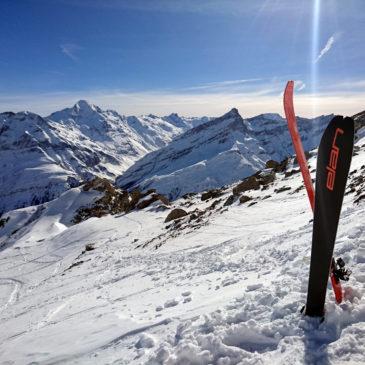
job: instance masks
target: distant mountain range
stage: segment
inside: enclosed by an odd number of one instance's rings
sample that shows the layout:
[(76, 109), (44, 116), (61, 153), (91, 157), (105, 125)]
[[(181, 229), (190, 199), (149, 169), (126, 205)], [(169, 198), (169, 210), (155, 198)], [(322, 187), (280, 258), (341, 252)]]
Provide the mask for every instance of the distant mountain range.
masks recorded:
[[(153, 187), (173, 200), (183, 194), (222, 186), (243, 178), (264, 167), (267, 160), (272, 159), (280, 161), (293, 152), (285, 120), (277, 114), (264, 114), (244, 120), (235, 108), (219, 118), (188, 118), (172, 114), (166, 117), (148, 116), (123, 116), (112, 110), (104, 110), (81, 99), (73, 107), (62, 110), (45, 117), (30, 112), (0, 113), (0, 214), (17, 208), (39, 204), (54, 199), (69, 189), (97, 176), (115, 180), (119, 187), (131, 189), (145, 189)], [(305, 149), (310, 150), (318, 145), (322, 132), (333, 115), (311, 119), (297, 118)], [(363, 125), (363, 112), (356, 115), (359, 126)]]
[[(233, 109), (221, 117), (191, 129), (171, 141), (168, 145), (141, 158), (117, 179), (117, 185), (123, 188), (132, 189), (137, 187), (141, 189), (155, 188), (161, 193), (167, 195), (171, 200), (189, 192), (197, 192), (226, 185), (250, 175), (256, 171), (265, 167), (265, 163), (271, 159), (279, 161), (293, 154), (292, 144), (285, 120), (278, 114), (263, 114), (253, 118), (243, 119), (237, 109)], [(313, 119), (298, 118), (298, 125), (303, 141), (303, 145), (306, 150), (310, 150), (318, 146), (323, 131), (333, 116), (329, 115)]]
[(133, 116), (125, 117), (112, 110), (103, 110), (82, 100), (72, 107), (54, 113), (45, 118), (30, 112), (21, 112), (17, 113), (7, 112), (0, 114), (0, 159), (1, 163), (0, 180), (0, 212), (45, 202), (55, 198), (68, 189), (96, 176), (105, 177), (113, 180), (137, 160), (149, 152), (164, 146), (176, 136), (191, 128), (209, 120), (209, 118), (184, 118), (174, 114), (162, 118), (152, 115), (137, 117)]

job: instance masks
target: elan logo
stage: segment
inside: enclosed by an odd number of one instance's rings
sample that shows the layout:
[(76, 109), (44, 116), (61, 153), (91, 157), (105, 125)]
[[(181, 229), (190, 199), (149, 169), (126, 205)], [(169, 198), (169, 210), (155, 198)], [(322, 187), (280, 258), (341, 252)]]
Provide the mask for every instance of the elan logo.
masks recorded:
[(329, 160), (328, 166), (326, 166), (327, 172), (327, 180), (326, 187), (331, 191), (333, 191), (336, 175), (336, 171), (339, 153), (340, 151), (338, 146), (336, 146), (336, 141), (337, 137), (339, 134), (343, 134), (344, 132), (341, 128), (337, 128), (335, 132), (334, 138), (332, 143), (332, 147)]

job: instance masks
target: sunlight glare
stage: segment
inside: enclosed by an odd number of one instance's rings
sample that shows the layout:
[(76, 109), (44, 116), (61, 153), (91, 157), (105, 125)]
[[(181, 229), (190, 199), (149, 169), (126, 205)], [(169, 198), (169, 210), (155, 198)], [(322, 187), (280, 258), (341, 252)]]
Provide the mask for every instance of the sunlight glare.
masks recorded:
[[(316, 60), (319, 50), (319, 31), (320, 9), (320, 0), (314, 0), (313, 5), (313, 13), (312, 36), (312, 41), (311, 64), (311, 82), (312, 96), (314, 97), (316, 93), (318, 77), (318, 66)], [(312, 108), (313, 117), (316, 113), (316, 104), (314, 101)], [(315, 100), (315, 98), (312, 99)]]

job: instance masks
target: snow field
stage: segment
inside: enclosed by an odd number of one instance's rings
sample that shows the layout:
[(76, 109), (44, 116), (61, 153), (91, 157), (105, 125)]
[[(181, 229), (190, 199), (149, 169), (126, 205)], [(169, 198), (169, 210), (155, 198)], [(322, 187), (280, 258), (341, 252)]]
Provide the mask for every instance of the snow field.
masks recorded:
[[(342, 257), (353, 271), (349, 284), (344, 284), (347, 300), (336, 306), (331, 287), (327, 291), (325, 322), (301, 316), (300, 309), (305, 304), (309, 268), (311, 235), (312, 231), (310, 207), (304, 189), (293, 193), (302, 183), (299, 173), (286, 178), (280, 173), (273, 186), (264, 191), (247, 192), (257, 204), (250, 206), (236, 202), (224, 211), (213, 211), (199, 229), (186, 228), (167, 234), (164, 221), (168, 212), (158, 212), (154, 207), (124, 215), (93, 218), (77, 225), (70, 224), (70, 218), (81, 202), (90, 201), (96, 197), (76, 190), (66, 193), (58, 200), (47, 203), (42, 210), (27, 208), (8, 213), (18, 231), (12, 238), (0, 230), (2, 246), (0, 253), (0, 363), (29, 364), (143, 364), (156, 365), (215, 364), (220, 365), (249, 364), (361, 364), (365, 362), (365, 316), (364, 283), (365, 277), (364, 202), (353, 204), (354, 194), (346, 194), (334, 254)], [(203, 210), (213, 202), (201, 202), (199, 195), (192, 199), (190, 210), (197, 208)], [(363, 151), (353, 159), (352, 170), (360, 168), (364, 163)], [(292, 188), (279, 194), (273, 191), (284, 186)], [(83, 252), (87, 244), (92, 244), (95, 250)], [(159, 240), (164, 242), (159, 249), (154, 249)], [(227, 190), (220, 205), (231, 193)], [(152, 237), (156, 240), (142, 248)], [(315, 157), (309, 163), (315, 167)], [(182, 199), (174, 203), (181, 206)]]

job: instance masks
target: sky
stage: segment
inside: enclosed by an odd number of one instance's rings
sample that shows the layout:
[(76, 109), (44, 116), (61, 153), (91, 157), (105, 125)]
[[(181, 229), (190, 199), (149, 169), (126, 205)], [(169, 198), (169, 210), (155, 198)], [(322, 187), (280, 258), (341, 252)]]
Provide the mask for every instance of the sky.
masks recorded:
[(245, 118), (267, 112), (282, 113), (282, 93), (287, 80), (296, 80), (296, 113), (307, 117), (331, 113), (351, 115), (365, 109), (365, 68), (364, 64), (365, 0), (111, 0), (0, 0), (0, 112), (28, 110), (44, 115), (73, 105), (80, 99), (85, 99), (103, 108), (112, 109), (126, 115), (154, 114), (165, 115), (175, 112), (188, 116), (219, 116), (235, 106)]

